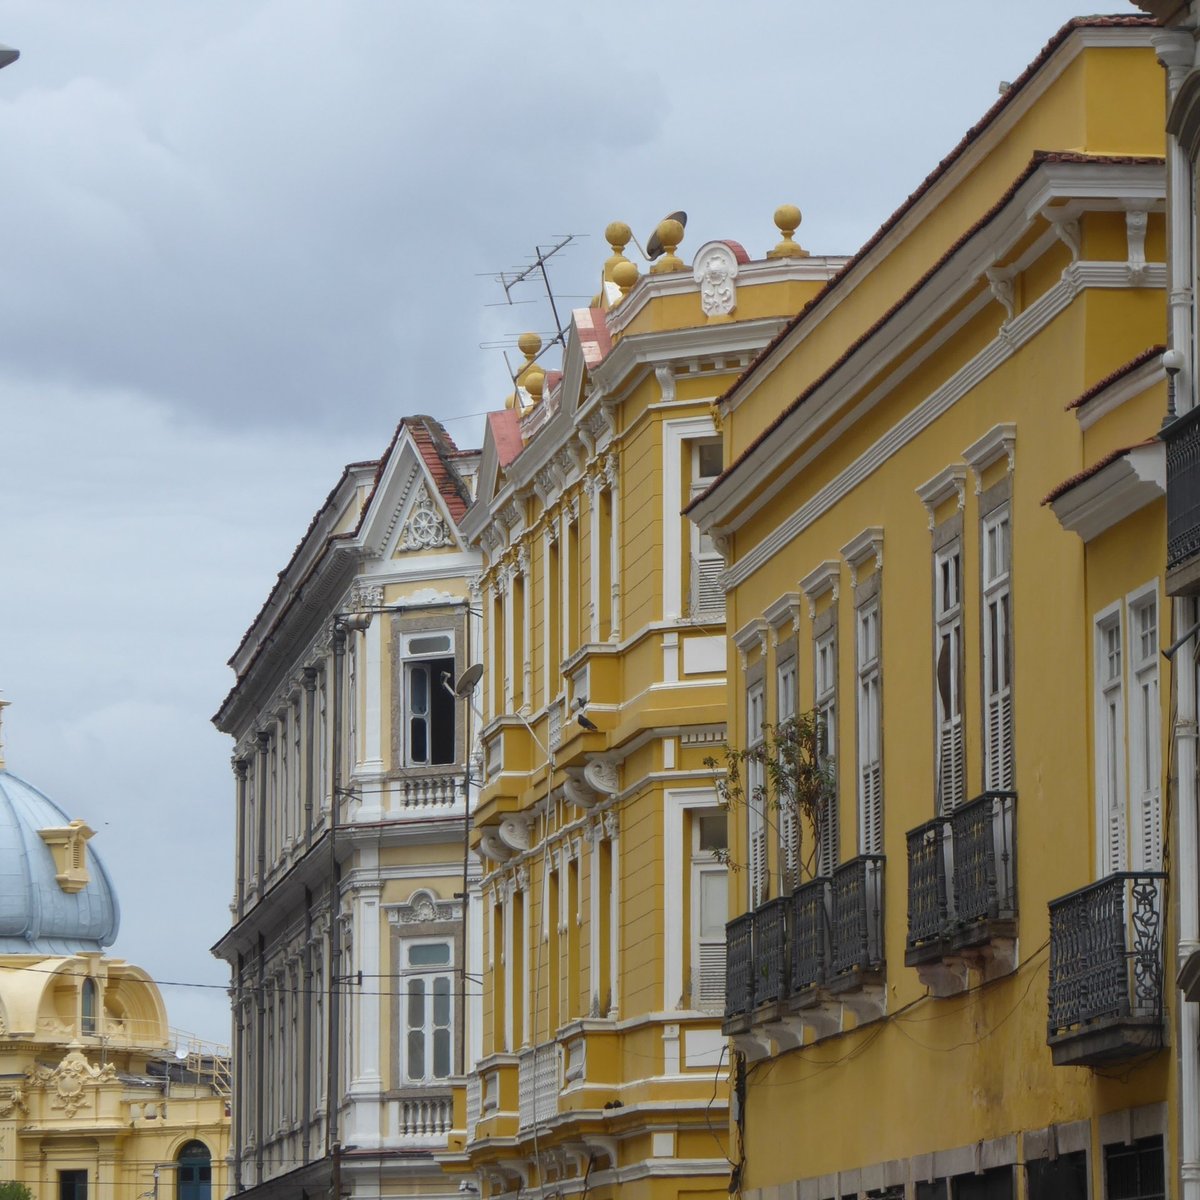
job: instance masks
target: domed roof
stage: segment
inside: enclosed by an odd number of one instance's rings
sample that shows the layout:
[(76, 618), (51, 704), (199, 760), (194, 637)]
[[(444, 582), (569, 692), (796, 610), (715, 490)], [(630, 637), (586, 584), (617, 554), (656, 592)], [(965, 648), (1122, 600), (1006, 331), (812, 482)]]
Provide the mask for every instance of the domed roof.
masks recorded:
[[(91, 831), (79, 822), (71, 823), (61, 809), (42, 793), (5, 769), (0, 759), (0, 954), (70, 954), (82, 951), (99, 951), (114, 942), (120, 921), (115, 890), (99, 858), (85, 842)], [(42, 832), (53, 832), (49, 841)], [(63, 857), (74, 855), (68, 864)]]

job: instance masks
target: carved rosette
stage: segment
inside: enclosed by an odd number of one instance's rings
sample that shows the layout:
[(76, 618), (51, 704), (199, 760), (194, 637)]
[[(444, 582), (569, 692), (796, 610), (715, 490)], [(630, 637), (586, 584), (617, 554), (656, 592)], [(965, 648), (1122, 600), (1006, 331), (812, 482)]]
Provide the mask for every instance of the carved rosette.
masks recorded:
[(408, 517), (401, 531), (397, 549), (400, 553), (432, 549), (454, 544), (448, 525), (439, 512), (427, 488), (423, 487), (409, 512)]

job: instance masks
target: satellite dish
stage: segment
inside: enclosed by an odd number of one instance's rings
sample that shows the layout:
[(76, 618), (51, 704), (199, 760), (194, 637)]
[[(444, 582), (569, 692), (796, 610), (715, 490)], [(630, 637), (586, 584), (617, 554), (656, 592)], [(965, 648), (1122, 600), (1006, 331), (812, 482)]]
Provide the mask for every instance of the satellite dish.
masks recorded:
[(614, 795), (619, 789), (619, 781), (617, 769), (613, 764), (600, 760), (593, 760), (586, 765), (583, 772), (585, 781), (594, 791), (607, 795)]
[[(654, 261), (664, 253), (665, 249), (658, 235), (656, 226), (647, 242), (646, 255), (650, 261)], [(664, 220), (675, 220), (685, 227), (687, 222), (687, 213), (683, 211), (675, 211), (668, 215)]]
[(13, 48), (0, 44), (0, 68), (5, 67), (16, 61), (19, 57), (20, 52)]
[(469, 697), (483, 675), (484, 667), (482, 663), (476, 663), (465, 670), (456, 682), (453, 689), (455, 696), (461, 699)]

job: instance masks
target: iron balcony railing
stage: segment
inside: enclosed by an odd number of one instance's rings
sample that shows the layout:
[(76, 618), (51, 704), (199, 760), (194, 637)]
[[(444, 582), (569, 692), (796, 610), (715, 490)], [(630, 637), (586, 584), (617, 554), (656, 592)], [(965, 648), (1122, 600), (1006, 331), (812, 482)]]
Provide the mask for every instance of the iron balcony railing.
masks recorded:
[(1051, 1042), (1067, 1037), (1084, 1025), (1137, 1020), (1155, 1022), (1162, 1020), (1163, 988), (1163, 897), (1166, 874), (1162, 872), (1121, 872), (1050, 902), (1050, 940), (1048, 1037)]
[(953, 861), (953, 894), (954, 916), (960, 928), (969, 927), (985, 921), (1012, 920), (1016, 917), (1015, 792), (987, 792), (957, 809), (950, 817)]
[(883, 883), (884, 857), (879, 854), (856, 857), (833, 872), (831, 883), (832, 934), (831, 939), (831, 976), (844, 976), (856, 970), (873, 970), (883, 964)]
[(908, 931), (905, 958), (910, 959), (928, 948), (940, 953), (950, 922), (947, 861), (950, 850), (949, 822), (944, 818), (937, 818), (907, 833), (908, 881)]
[(790, 931), (790, 965), (789, 993), (795, 995), (824, 982), (829, 959), (831, 886), (828, 878), (818, 878), (798, 887), (788, 899)]
[(765, 902), (754, 914), (754, 955), (756, 970), (754, 985), (754, 1002), (759, 1005), (776, 1001), (785, 996), (787, 980), (787, 899), (782, 897)]
[(841, 980), (842, 989), (852, 972), (878, 969), (883, 963), (882, 892), (883, 856), (867, 856), (854, 859), (836, 870), (831, 878), (817, 878), (797, 888), (791, 895), (767, 901), (757, 909), (733, 919), (726, 926), (726, 1018), (740, 1016), (764, 1005), (802, 996), (808, 989)]
[(995, 922), (1012, 922), (1016, 917), (1015, 792), (993, 791), (983, 794), (944, 817), (936, 818), (908, 832), (908, 930), (905, 956), (910, 965), (942, 956), (945, 951), (979, 944), (998, 934)]
[(1182, 565), (1200, 553), (1200, 406), (1192, 408), (1163, 429), (1160, 435), (1166, 446), (1167, 498), (1167, 569)]
[(754, 912), (740, 915), (728, 923), (726, 929), (726, 1001), (725, 1012), (727, 1017), (739, 1015), (750, 1011), (754, 1005), (753, 935), (754, 923)]

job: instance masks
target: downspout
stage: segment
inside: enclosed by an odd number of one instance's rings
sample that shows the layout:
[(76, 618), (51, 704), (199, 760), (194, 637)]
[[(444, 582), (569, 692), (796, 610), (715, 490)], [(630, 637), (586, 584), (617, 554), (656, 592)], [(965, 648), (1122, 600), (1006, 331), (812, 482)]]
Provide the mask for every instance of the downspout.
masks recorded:
[(338, 923), (339, 896), (336, 838), (342, 786), (343, 720), (343, 672), (346, 644), (346, 631), (341, 622), (335, 620), (333, 631), (333, 688), (332, 695), (333, 723), (331, 753), (332, 761), (332, 783), (329, 816), (329, 895), (330, 915), (329, 938), (330, 952), (327, 976), (327, 1014), (328, 1024), (326, 1122), (326, 1154), (334, 1157), (336, 1164), (337, 1084), (339, 1070), (338, 1053), (339, 1042), (338, 977), (340, 966), (340, 933)]
[(263, 1105), (265, 1088), (264, 1072), (265, 1068), (265, 991), (264, 986), (265, 964), (265, 940), (261, 932), (258, 937), (256, 996), (255, 1078), (257, 1086), (255, 1101), (255, 1186), (261, 1185), (263, 1181), (264, 1142), (265, 1132)]
[[(312, 979), (313, 975), (312, 922), (312, 892), (305, 887), (305, 922), (303, 968), (303, 995), (301, 1044), (311, 1054), (312, 1024)], [(303, 1074), (302, 1097), (302, 1164), (307, 1165), (310, 1159), (312, 1107), (312, 1072), (305, 1061)]]
[(244, 917), (248, 865), (245, 860), (246, 850), (247, 788), (248, 762), (244, 759), (235, 759), (233, 764), (236, 778), (237, 863), (237, 872), (235, 906), (236, 919), (240, 921)]
[(234, 1191), (239, 1194), (244, 1188), (242, 1176), (243, 1126), (245, 1120), (244, 1099), (245, 1064), (243, 1062), (244, 1044), (245, 1007), (242, 981), (244, 977), (244, 957), (239, 953), (235, 960), (234, 1014), (233, 1029), (234, 1036), (233, 1061), (235, 1068), (233, 1080), (233, 1119), (232, 1123)]
[[(1196, 770), (1196, 691), (1195, 636), (1179, 648), (1171, 661), (1175, 696), (1176, 721), (1172, 732), (1176, 755), (1177, 865), (1173, 890), (1178, 903), (1178, 965), (1200, 946), (1200, 895), (1197, 876), (1198, 836)], [(1193, 164), (1175, 136), (1167, 134), (1168, 259), (1168, 315), (1170, 348), (1179, 352), (1183, 364), (1168, 385), (1176, 413), (1188, 410), (1194, 405), (1193, 280), (1192, 224), (1193, 220)], [(1200, 1011), (1176, 986), (1175, 995), (1179, 1013), (1179, 1157), (1182, 1200), (1200, 1200)], [(1166, 72), (1166, 109), (1169, 114), (1181, 87), (1194, 68), (1196, 48), (1192, 29), (1173, 28), (1155, 33), (1152, 44)], [(1173, 600), (1173, 637), (1194, 625), (1194, 605), (1187, 597)]]
[(303, 671), (303, 685), (305, 693), (305, 759), (303, 784), (304, 794), (304, 843), (306, 850), (311, 847), (313, 826), (314, 750), (316, 668), (306, 667)]

